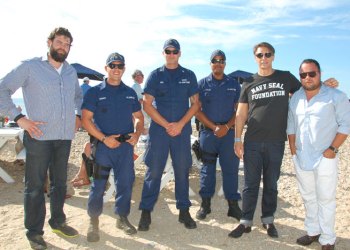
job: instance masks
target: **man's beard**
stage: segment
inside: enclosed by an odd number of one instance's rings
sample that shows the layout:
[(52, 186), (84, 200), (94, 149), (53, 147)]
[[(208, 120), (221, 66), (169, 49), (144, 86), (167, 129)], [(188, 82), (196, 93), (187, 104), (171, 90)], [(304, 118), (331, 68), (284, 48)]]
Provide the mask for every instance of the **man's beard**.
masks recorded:
[(303, 88), (308, 91), (313, 91), (319, 89), (321, 86), (321, 84), (313, 83), (315, 84), (306, 85), (302, 85)]
[(58, 53), (57, 49), (56, 51), (51, 45), (50, 50), (50, 54), (53, 59), (57, 62), (63, 63), (66, 59), (68, 55), (68, 53)]

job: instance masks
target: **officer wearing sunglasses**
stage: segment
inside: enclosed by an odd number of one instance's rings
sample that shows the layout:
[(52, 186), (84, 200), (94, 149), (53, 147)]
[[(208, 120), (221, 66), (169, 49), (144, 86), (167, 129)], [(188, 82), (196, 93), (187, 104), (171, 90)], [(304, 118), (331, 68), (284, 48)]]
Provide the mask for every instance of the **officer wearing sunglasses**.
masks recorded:
[[(135, 177), (133, 157), (133, 149), (139, 138), (144, 126), (144, 118), (141, 110), (141, 106), (136, 93), (132, 88), (124, 84), (122, 79), (125, 69), (125, 59), (120, 53), (111, 53), (107, 59), (105, 69), (107, 73), (107, 78), (97, 86), (93, 87), (86, 93), (82, 107), (82, 119), (83, 125), (90, 135), (94, 137), (99, 141), (96, 147), (94, 173), (94, 179), (91, 185), (91, 189), (88, 202), (88, 214), (90, 217), (90, 224), (87, 235), (87, 241), (92, 242), (99, 241), (99, 217), (102, 213), (103, 201), (103, 196), (111, 168), (114, 172), (115, 186), (116, 194), (114, 211), (117, 217), (116, 226), (127, 234), (134, 234), (137, 232), (135, 227), (129, 223), (127, 216), (130, 212), (132, 190)], [(136, 130), (134, 133), (134, 126)]]
[[(163, 51), (163, 55), (165, 59), (165, 65), (151, 72), (146, 82), (144, 93), (144, 110), (152, 119), (149, 131), (149, 143), (145, 155), (145, 162), (147, 169), (145, 176), (141, 200), (139, 207), (142, 211), (138, 229), (140, 231), (148, 231), (151, 223), (151, 213), (157, 200), (162, 176), (169, 153), (171, 155), (175, 176), (175, 186), (176, 208), (180, 210), (179, 217), (179, 222), (184, 224), (186, 228), (191, 229), (196, 228), (196, 223), (191, 217), (189, 210), (191, 203), (189, 199), (189, 171), (192, 164), (190, 135), (192, 134), (191, 119), (198, 110), (199, 106), (198, 97), (198, 88), (196, 76), (192, 71), (183, 67), (179, 63), (179, 59), (181, 55), (180, 45), (176, 39), (170, 39), (164, 42)], [(154, 100), (156, 105), (153, 105)]]
[[(274, 216), (277, 206), (277, 197), (278, 191), (277, 187), (285, 146), (288, 108), (289, 96), (301, 87), (299, 80), (289, 72), (274, 69), (272, 65), (275, 57), (275, 50), (273, 46), (265, 41), (254, 46), (253, 51), (255, 60), (258, 66), (258, 73), (247, 79), (243, 83), (236, 116), (235, 151), (238, 157), (244, 160), (244, 173), (245, 187), (242, 194), (242, 217), (239, 224), (228, 236), (235, 238), (241, 237), (245, 233), (249, 233), (253, 224), (253, 220), (258, 198), (261, 175), (263, 175), (262, 214), (261, 219), (263, 228), (267, 231), (268, 236), (278, 238), (278, 232), (274, 224)], [(243, 144), (242, 140), (243, 128), (247, 125)], [(337, 85), (337, 81), (331, 79), (328, 84), (333, 85)]]
[(202, 199), (201, 207), (197, 213), (195, 218), (202, 220), (206, 218), (207, 214), (211, 214), (211, 198), (215, 192), (216, 166), (217, 158), (219, 158), (223, 178), (223, 189), (225, 197), (228, 202), (228, 210), (227, 215), (240, 221), (241, 215), (241, 210), (238, 204), (238, 200), (242, 198), (238, 190), (238, 176), (239, 158), (235, 155), (233, 146), (234, 144), (234, 135), (235, 113), (241, 89), (240, 84), (232, 78), (223, 73), (226, 65), (226, 57), (224, 52), (220, 50), (216, 50), (212, 52), (210, 59), (211, 74), (199, 81), (201, 109), (197, 112), (196, 117), (201, 123), (199, 134), (200, 147), (202, 152), (202, 159), (203, 165), (201, 169), (200, 184), (200, 189), (199, 193)]

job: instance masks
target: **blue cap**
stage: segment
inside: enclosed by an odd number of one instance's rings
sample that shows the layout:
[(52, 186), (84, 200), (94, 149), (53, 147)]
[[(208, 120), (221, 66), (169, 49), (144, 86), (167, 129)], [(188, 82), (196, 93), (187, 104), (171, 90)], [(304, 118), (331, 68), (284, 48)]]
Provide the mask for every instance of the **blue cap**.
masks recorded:
[(180, 50), (180, 46), (179, 42), (175, 39), (170, 39), (166, 40), (164, 44), (163, 49), (164, 50), (170, 47), (173, 47), (175, 49)]
[(210, 61), (216, 56), (221, 56), (223, 60), (227, 61), (226, 60), (226, 57), (224, 52), (221, 50), (216, 50), (212, 52), (210, 59)]
[(107, 59), (106, 61), (106, 65), (108, 65), (113, 62), (118, 61), (124, 64), (125, 62), (124, 56), (123, 56), (120, 54), (116, 52), (111, 54), (110, 54)]

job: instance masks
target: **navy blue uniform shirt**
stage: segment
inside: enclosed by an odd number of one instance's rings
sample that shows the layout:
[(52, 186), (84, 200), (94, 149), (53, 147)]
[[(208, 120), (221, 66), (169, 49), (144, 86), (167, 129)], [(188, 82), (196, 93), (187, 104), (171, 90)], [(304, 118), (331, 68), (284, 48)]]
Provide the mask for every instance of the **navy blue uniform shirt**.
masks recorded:
[[(158, 112), (169, 122), (177, 122), (185, 115), (189, 108), (189, 98), (197, 93), (198, 93), (198, 88), (196, 76), (192, 71), (179, 65), (179, 67), (173, 71), (168, 69), (164, 66), (152, 71), (146, 82), (144, 93), (151, 95), (155, 98), (155, 105)], [(190, 122), (183, 128), (187, 131), (191, 131)], [(153, 122), (152, 121), (151, 126), (161, 126)]]
[(235, 80), (225, 75), (222, 80), (216, 80), (211, 73), (210, 75), (200, 80), (198, 84), (200, 89), (199, 98), (202, 105), (202, 111), (208, 118), (210, 120), (215, 123), (225, 123), (229, 121), (232, 117), (235, 112), (235, 105), (238, 101), (240, 94), (241, 87), (239, 83)]
[(141, 110), (141, 106), (138, 100), (136, 92), (130, 87), (121, 82), (119, 86), (113, 86), (103, 81), (102, 83), (88, 90), (84, 98), (82, 109), (86, 109), (94, 113), (94, 121), (100, 131), (106, 135), (119, 134), (125, 134), (134, 132), (132, 113), (136, 112)]

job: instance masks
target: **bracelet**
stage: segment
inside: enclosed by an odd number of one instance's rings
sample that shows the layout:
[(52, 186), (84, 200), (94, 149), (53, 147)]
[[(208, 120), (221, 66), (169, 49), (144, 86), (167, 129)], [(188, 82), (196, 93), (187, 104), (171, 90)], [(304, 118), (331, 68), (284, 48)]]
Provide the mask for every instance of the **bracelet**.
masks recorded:
[(241, 142), (241, 138), (234, 138), (234, 142)]
[(227, 130), (231, 130), (230, 129), (226, 123), (225, 126), (227, 129)]
[(104, 143), (104, 142), (107, 137), (106, 134), (101, 140), (102, 143)]
[(14, 122), (18, 123), (17, 122), (18, 120), (26, 116), (22, 114), (22, 113), (18, 115), (14, 118)]

